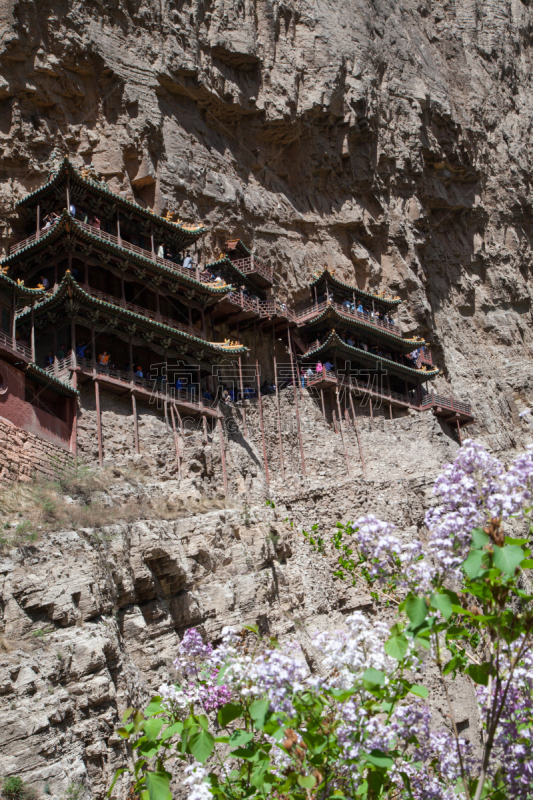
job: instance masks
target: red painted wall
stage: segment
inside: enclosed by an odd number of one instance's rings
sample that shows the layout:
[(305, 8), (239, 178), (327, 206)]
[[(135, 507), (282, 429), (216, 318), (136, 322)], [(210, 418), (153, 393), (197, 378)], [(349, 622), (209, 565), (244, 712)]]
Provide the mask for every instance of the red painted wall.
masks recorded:
[[(0, 359), (0, 416), (8, 420), (19, 427), (51, 442), (68, 448), (71, 434), (71, 425), (35, 406), (25, 400), (25, 373)], [(73, 418), (71, 413), (68, 418)]]

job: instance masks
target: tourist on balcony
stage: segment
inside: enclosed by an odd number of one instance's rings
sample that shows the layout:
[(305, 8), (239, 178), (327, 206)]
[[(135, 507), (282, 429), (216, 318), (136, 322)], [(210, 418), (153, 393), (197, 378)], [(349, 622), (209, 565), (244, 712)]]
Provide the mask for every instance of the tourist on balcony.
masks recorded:
[(101, 222), (99, 218), (95, 216), (92, 221), (92, 225), (95, 229), (100, 230), (101, 226)]
[(143, 378), (144, 377), (142, 367), (139, 365), (136, 370), (135, 372), (135, 376), (141, 378)]
[(203, 399), (211, 402), (213, 399), (212, 395), (211, 394), (208, 390), (209, 389), (205, 388), (202, 393), (202, 395)]
[(343, 307), (346, 311), (351, 312), (352, 310), (352, 305), (349, 300), (346, 299), (343, 303)]
[(232, 398), (225, 385), (223, 385), (222, 388), (221, 398), (222, 400), (225, 404), (229, 404), (232, 400)]
[(334, 367), (334, 366), (329, 360), (325, 362), (324, 367), (324, 368), (326, 372), (333, 371)]
[(65, 359), (66, 357), (67, 352), (67, 348), (65, 344), (61, 344), (58, 350), (58, 359), (61, 360)]
[(244, 400), (245, 399), (250, 399), (258, 397), (256, 392), (250, 385), (246, 384), (243, 389)]
[(164, 248), (164, 258), (171, 261), (173, 259), (173, 255), (170, 249), (170, 247), (166, 246)]
[(157, 256), (163, 258), (164, 258), (164, 248), (163, 244), (160, 244), (157, 249)]
[(312, 368), (309, 366), (306, 373), (307, 382), (309, 382), (313, 380), (315, 376)]
[(98, 359), (98, 363), (105, 366), (108, 366), (110, 357), (106, 350), (104, 350), (103, 353), (99, 354)]
[(54, 355), (53, 351), (49, 351), (48, 355), (45, 357), (44, 362), (45, 367), (53, 366), (54, 362)]
[(260, 393), (263, 395), (269, 395), (272, 393), (271, 390), (268, 380), (265, 379), (261, 385), (260, 388)]
[(318, 361), (315, 368), (315, 372), (318, 378), (322, 377), (323, 370), (323, 366), (321, 362), (319, 361)]
[(360, 300), (357, 306), (357, 312), (362, 313), (364, 313), (364, 308), (361, 301)]
[(49, 283), (48, 279), (44, 276), (41, 276), (41, 281), (40, 285), (41, 285), (43, 289), (48, 290), (49, 288)]
[(348, 338), (346, 343), (350, 346), (355, 346), (355, 342), (353, 338), (350, 336)]
[(301, 387), (304, 388), (305, 388), (306, 371), (304, 366), (301, 369)]
[(193, 264), (192, 259), (190, 252), (191, 251), (187, 251), (185, 257), (183, 261), (183, 267), (187, 269), (192, 269)]
[(70, 203), (69, 208), (69, 212), (71, 216), (75, 218), (76, 216), (76, 209), (74, 205)]
[(86, 352), (88, 345), (89, 344), (83, 344), (81, 343), (77, 345), (76, 350), (76, 357), (82, 359), (86, 357)]

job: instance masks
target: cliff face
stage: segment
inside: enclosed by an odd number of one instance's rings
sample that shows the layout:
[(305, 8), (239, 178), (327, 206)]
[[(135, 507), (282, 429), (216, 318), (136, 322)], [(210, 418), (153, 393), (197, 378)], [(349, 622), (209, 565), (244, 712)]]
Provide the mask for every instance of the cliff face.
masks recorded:
[[(472, 402), (478, 424), (470, 432), (503, 456), (530, 441), (529, 423), (517, 414), (533, 402), (530, 266), (533, 240), (530, 152), (532, 119), (532, 10), (521, 0), (345, 0), (212, 0), (80, 0), (0, 1), (0, 234), (5, 247), (22, 236), (14, 204), (41, 183), (65, 151), (79, 165), (92, 163), (115, 191), (190, 221), (201, 218), (209, 229), (201, 257), (217, 256), (227, 235), (238, 235), (275, 268), (278, 293), (296, 303), (305, 299), (310, 273), (327, 263), (344, 279), (372, 289), (387, 285), (402, 297), (402, 329), (426, 336), (442, 373), (436, 385)], [(95, 797), (101, 794), (111, 771), (125, 756), (111, 732), (121, 710), (147, 693), (168, 670), (177, 635), (188, 624), (200, 625), (207, 636), (216, 639), (223, 624), (257, 621), (279, 636), (298, 635), (304, 651), (308, 628), (336, 624), (350, 608), (371, 606), (366, 596), (347, 596), (305, 549), (298, 530), (316, 521), (324, 528), (369, 509), (415, 533), (422, 525), (432, 478), (457, 447), (447, 428), (427, 416), (363, 426), (361, 432), (367, 471), (363, 477), (354, 431), (346, 438), (353, 474), (347, 479), (342, 445), (311, 410), (302, 412), (309, 479), (301, 483), (295, 430), (284, 484), (273, 474), (277, 512), (259, 505), (249, 519), (244, 500), (264, 498), (259, 439), (249, 446), (237, 437), (230, 446), (231, 501), (226, 510), (193, 513), (193, 522), (122, 523), (109, 533), (107, 546), (80, 531), (58, 532), (31, 548), (7, 553), (1, 567), (2, 711), (11, 731), (1, 767), (61, 796), (74, 780), (83, 779)], [(194, 492), (204, 495), (218, 467), (195, 455)], [(269, 458), (276, 448), (274, 412), (266, 435)], [(123, 458), (125, 445), (116, 427), (112, 452)], [(80, 421), (82, 448), (95, 447)], [(41, 640), (30, 635), (48, 625), (54, 630)], [(159, 493), (168, 498), (172, 489), (159, 476)], [(148, 468), (157, 474), (157, 442)], [(121, 490), (113, 494), (119, 520)]]

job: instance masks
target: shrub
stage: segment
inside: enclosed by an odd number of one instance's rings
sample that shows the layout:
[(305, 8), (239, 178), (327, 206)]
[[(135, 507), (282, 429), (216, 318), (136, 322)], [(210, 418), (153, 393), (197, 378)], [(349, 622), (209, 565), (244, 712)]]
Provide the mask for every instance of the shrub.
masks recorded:
[(9, 800), (19, 800), (23, 797), (24, 781), (18, 776), (11, 776), (4, 779), (2, 785), (2, 795)]

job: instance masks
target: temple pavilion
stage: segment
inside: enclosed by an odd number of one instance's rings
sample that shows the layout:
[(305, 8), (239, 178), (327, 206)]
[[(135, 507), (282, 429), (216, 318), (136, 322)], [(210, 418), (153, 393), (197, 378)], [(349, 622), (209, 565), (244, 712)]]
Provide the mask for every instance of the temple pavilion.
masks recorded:
[[(13, 245), (1, 263), (0, 284), (0, 413), (11, 421), (75, 451), (77, 410), (81, 394), (93, 391), (97, 415), (99, 454), (102, 463), (100, 389), (126, 399), (133, 413), (135, 446), (138, 453), (137, 402), (164, 404), (180, 422), (183, 415), (220, 422), (217, 376), (225, 366), (239, 364), (240, 396), (244, 396), (241, 359), (249, 352), (238, 340), (247, 329), (283, 341), (290, 356), (292, 379), (318, 389), (323, 394), (348, 388), (352, 406), (354, 393), (364, 394), (372, 402), (378, 399), (399, 410), (428, 408), (459, 427), (474, 420), (469, 406), (430, 393), (428, 384), (438, 373), (425, 340), (403, 337), (395, 317), (400, 300), (386, 291), (373, 293), (345, 283), (328, 268), (317, 273), (309, 285), (310, 302), (296, 311), (276, 297), (274, 272), (239, 239), (228, 240), (216, 261), (199, 264), (198, 241), (205, 232), (203, 225), (186, 224), (169, 212), (164, 217), (110, 190), (91, 169), (76, 169), (66, 157), (44, 185), (24, 198), (18, 205), (24, 238)], [(276, 376), (276, 357), (273, 351), (273, 371)]]

